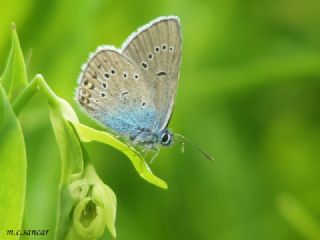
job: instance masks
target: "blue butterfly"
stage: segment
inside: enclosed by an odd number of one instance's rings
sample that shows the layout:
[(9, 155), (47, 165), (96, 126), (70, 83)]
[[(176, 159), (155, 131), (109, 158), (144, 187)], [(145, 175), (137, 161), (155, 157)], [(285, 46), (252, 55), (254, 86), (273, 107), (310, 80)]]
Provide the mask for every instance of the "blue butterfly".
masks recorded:
[(181, 135), (171, 133), (167, 128), (172, 114), (178, 82), (182, 55), (182, 36), (179, 18), (174, 16), (158, 18), (145, 25), (129, 36), (120, 49), (110, 46), (101, 46), (90, 56), (87, 63), (83, 66), (83, 70), (79, 78), (79, 86), (77, 90), (77, 99), (86, 112), (105, 126), (113, 133), (126, 138), (134, 145), (141, 146), (147, 150), (158, 150), (159, 145), (168, 146), (172, 144), (174, 135), (188, 141)]

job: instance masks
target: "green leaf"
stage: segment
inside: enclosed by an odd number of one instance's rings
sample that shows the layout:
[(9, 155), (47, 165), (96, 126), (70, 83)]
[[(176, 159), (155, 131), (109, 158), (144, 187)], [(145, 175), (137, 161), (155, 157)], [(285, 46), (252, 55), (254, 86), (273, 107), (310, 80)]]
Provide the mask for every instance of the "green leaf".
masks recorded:
[(128, 156), (136, 170), (142, 178), (151, 183), (159, 187), (166, 189), (168, 188), (167, 183), (153, 174), (150, 168), (143, 158), (139, 152), (132, 147), (125, 144), (107, 132), (94, 129), (82, 124), (78, 122), (72, 122), (76, 129), (80, 138), (83, 142), (87, 142), (96, 141), (104, 143), (110, 145), (119, 150)]
[(28, 84), (25, 62), (16, 31), (15, 25), (13, 23), (12, 28), (12, 45), (7, 64), (1, 79), (3, 86), (6, 91), (7, 95), (10, 100), (15, 98), (24, 88)]
[[(1, 172), (0, 177), (0, 239), (7, 239), (6, 232), (8, 229), (17, 230), (21, 229), (24, 207), (26, 184), (26, 153), (22, 130), (20, 125), (10, 105), (4, 90), (0, 83), (0, 161), (0, 168)], [(19, 236), (11, 236), (11, 239), (19, 239)]]

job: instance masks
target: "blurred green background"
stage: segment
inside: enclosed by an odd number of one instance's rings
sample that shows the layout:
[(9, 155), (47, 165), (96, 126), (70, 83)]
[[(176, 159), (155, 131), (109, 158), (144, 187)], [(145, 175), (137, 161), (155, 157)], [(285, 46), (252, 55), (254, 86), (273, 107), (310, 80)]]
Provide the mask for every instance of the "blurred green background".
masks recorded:
[[(185, 154), (181, 154), (179, 144), (171, 148), (162, 149), (161, 153), (152, 165), (153, 171), (169, 183), (167, 192), (144, 182), (136, 173), (128, 159), (118, 151), (99, 143), (89, 143), (86, 147), (101, 177), (115, 192), (118, 200), (117, 225), (118, 239), (142, 240), (183, 239), (255, 240), (259, 239), (320, 239), (320, 105), (320, 3), (316, 0), (268, 0), (264, 1), (206, 0), (117, 1), (113, 0), (46, 1), (36, 0), (24, 1), (16, 0), (6, 1), (0, 0), (0, 71), (2, 72), (10, 47), (10, 24), (15, 21), (25, 57), (29, 59), (29, 78), (41, 72), (55, 92), (75, 105), (74, 92), (81, 65), (85, 62), (89, 53), (95, 50), (98, 45), (111, 44), (119, 47), (129, 34), (140, 26), (161, 15), (176, 15), (180, 17), (183, 30), (183, 63), (171, 129), (187, 136), (216, 157), (212, 165), (190, 146), (186, 146)], [(28, 160), (27, 194), (24, 224), (25, 229), (52, 229), (51, 235), (44, 239), (53, 239), (55, 222), (60, 163), (58, 151), (50, 123), (45, 97), (40, 94), (33, 99), (21, 116), (27, 148)], [(82, 122), (97, 126), (78, 110)], [(110, 239), (108, 234), (102, 239)]]

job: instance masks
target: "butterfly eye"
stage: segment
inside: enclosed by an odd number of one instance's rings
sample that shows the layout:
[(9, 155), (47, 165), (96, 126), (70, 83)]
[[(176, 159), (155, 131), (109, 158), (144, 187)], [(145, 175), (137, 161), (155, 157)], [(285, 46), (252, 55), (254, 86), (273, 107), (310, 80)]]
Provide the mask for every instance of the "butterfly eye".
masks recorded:
[(167, 131), (165, 131), (161, 136), (161, 144), (167, 146), (165, 145), (170, 145), (172, 141), (172, 135)]
[(106, 83), (102, 83), (103, 88), (107, 88), (107, 84)]
[(174, 47), (172, 45), (169, 49), (170, 52), (173, 52), (174, 51)]
[(138, 80), (139, 79), (139, 75), (137, 74), (135, 74), (134, 77), (135, 80)]
[(158, 47), (155, 47), (155, 52), (158, 53), (160, 51), (160, 47), (156, 46)]
[(148, 59), (152, 60), (153, 58), (153, 54), (149, 53), (148, 55)]
[(123, 74), (123, 78), (126, 79), (128, 78), (128, 75), (125, 71)]

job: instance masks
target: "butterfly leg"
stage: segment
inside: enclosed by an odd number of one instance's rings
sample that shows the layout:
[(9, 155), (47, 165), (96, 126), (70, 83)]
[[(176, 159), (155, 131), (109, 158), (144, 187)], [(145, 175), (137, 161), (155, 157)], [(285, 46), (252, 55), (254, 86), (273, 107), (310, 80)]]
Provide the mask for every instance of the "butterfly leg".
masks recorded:
[(142, 155), (143, 153), (143, 158), (146, 159), (147, 159), (148, 152), (151, 150), (148, 148), (143, 148), (141, 151)]
[[(150, 145), (149, 145), (140, 151), (142, 152), (140, 153), (144, 153), (143, 154), (144, 159), (148, 159), (148, 163), (149, 161), (151, 165), (160, 152), (160, 149), (157, 147)], [(151, 153), (151, 157), (150, 155)]]
[(154, 148), (150, 149), (153, 153), (153, 155), (150, 161), (150, 165), (151, 164), (153, 163), (155, 159), (158, 155), (160, 153), (160, 149), (156, 147), (152, 147)]

